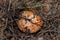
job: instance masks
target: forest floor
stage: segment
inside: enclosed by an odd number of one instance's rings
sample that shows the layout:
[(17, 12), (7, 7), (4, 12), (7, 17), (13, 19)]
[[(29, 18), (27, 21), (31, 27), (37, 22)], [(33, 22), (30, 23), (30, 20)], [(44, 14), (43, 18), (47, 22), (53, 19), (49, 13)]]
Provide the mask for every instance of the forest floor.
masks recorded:
[[(60, 0), (0, 0), (0, 40), (60, 40)], [(42, 18), (44, 23), (42, 27), (38, 32), (30, 34), (29, 33), (25, 33), (21, 32), (17, 26), (16, 20), (17, 21), (18, 20), (18, 16), (21, 11), (25, 11), (23, 10), (34, 10), (40, 15), (41, 15)]]

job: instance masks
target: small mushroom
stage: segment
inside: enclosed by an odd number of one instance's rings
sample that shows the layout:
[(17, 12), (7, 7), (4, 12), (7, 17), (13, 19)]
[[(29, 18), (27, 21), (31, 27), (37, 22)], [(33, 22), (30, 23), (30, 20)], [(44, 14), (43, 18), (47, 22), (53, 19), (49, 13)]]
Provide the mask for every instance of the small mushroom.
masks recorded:
[[(42, 25), (43, 25), (43, 20), (42, 19), (41, 16), (37, 15), (36, 14), (34, 15), (34, 12), (33, 11), (23, 11), (23, 13), (21, 13), (23, 17), (25, 17), (25, 18), (21, 18), (18, 20), (18, 27), (22, 32), (27, 32), (28, 31), (29, 33), (34, 33), (41, 29)], [(27, 18), (25, 19), (25, 18)], [(26, 19), (28, 19), (26, 20)], [(31, 20), (29, 21), (29, 20)]]

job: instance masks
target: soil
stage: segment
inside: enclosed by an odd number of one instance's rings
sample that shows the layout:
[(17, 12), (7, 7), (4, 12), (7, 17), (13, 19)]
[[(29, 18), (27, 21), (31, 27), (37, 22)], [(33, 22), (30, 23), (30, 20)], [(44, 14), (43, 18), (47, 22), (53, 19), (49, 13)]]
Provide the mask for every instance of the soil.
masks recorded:
[[(0, 40), (60, 40), (60, 0), (0, 0)], [(28, 33), (30, 32), (25, 33), (19, 30), (17, 23), (17, 21), (19, 18), (20, 11), (21, 12), (25, 10), (34, 10), (38, 13), (36, 14), (39, 15), (42, 17), (43, 21), (43, 26), (42, 27), (38, 32), (34, 33)]]

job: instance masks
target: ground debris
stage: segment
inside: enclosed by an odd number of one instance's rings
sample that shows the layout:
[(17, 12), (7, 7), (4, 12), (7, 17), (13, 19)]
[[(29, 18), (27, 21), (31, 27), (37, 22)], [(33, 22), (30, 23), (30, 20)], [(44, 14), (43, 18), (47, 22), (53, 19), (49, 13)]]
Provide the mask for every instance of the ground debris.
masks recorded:
[[(60, 1), (58, 0), (0, 0), (0, 40), (60, 40)], [(19, 25), (17, 25), (17, 21), (19, 18), (19, 13), (25, 10), (35, 10), (38, 14), (36, 15), (41, 15), (41, 16), (43, 20), (43, 26), (42, 27), (38, 32), (30, 34), (31, 33), (27, 33), (21, 32), (17, 26)], [(45, 7), (48, 6), (48, 8)], [(20, 14), (20, 16), (21, 16), (21, 15)]]

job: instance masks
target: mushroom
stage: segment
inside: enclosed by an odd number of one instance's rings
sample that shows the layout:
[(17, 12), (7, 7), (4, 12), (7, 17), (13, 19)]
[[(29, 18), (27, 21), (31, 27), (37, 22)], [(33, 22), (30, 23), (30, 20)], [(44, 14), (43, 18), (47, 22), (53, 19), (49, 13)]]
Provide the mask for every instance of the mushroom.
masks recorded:
[[(40, 15), (36, 15), (33, 11), (27, 11), (29, 10), (25, 11), (24, 11), (21, 13), (23, 17), (26, 17), (24, 18), (20, 18), (18, 21), (18, 28), (23, 32), (27, 32), (28, 31), (30, 33), (34, 33), (41, 29), (42, 25), (43, 25), (43, 21)], [(34, 16), (34, 14), (35, 14), (35, 15)], [(26, 21), (26, 19), (27, 19), (27, 20)], [(30, 20), (30, 21), (29, 22), (29, 20)]]

